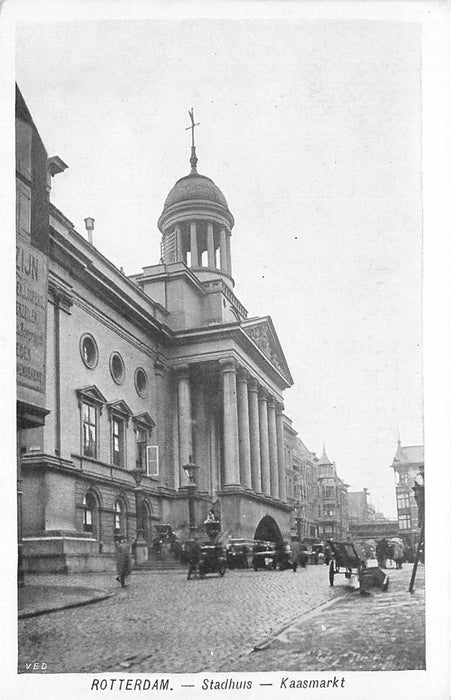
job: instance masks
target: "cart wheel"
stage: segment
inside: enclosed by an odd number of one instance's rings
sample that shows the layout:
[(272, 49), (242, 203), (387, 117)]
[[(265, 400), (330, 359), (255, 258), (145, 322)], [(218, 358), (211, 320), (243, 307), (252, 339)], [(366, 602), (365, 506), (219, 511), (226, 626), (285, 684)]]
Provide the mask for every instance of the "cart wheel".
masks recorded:
[(218, 571), (220, 576), (224, 576), (226, 569), (225, 565), (221, 564), (219, 567)]
[(271, 565), (271, 568), (274, 570), (276, 570), (277, 566), (277, 563), (274, 559)]
[(331, 586), (335, 585), (334, 584), (334, 578), (335, 570), (334, 563), (332, 560), (329, 565), (329, 581)]

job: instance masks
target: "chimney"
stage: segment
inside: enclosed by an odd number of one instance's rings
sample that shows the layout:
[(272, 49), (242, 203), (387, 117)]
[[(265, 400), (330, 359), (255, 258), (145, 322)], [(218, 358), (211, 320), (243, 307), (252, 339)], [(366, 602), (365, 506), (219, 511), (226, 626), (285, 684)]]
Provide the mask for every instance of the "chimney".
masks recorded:
[(86, 229), (88, 233), (88, 241), (92, 246), (93, 242), (93, 236), (94, 224), (95, 220), (91, 217), (86, 217), (84, 220)]

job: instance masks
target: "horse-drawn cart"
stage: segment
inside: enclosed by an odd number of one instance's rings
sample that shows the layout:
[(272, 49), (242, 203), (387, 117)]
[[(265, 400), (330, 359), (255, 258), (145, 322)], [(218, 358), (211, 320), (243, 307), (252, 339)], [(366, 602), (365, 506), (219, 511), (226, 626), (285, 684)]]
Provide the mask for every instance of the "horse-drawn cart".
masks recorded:
[(329, 565), (329, 583), (333, 587), (336, 574), (344, 574), (346, 579), (350, 579), (354, 576), (356, 576), (360, 585), (362, 573), (365, 566), (359, 557), (353, 544), (346, 542), (337, 542), (331, 541), (329, 544), (331, 552), (331, 557)]
[(379, 566), (367, 567), (365, 562), (361, 560), (353, 544), (349, 542), (338, 542), (330, 541), (331, 558), (329, 566), (329, 582), (333, 587), (336, 574), (344, 574), (345, 578), (350, 580), (352, 576), (356, 576), (358, 581), (361, 593), (368, 594), (368, 588), (375, 586), (380, 587), (383, 591), (387, 590), (389, 583), (389, 577)]

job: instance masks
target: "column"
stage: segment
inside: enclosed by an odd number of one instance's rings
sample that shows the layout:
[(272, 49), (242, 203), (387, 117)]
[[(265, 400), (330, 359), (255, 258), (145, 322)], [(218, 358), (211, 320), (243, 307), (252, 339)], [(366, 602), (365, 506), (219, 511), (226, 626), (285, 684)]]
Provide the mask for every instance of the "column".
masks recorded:
[[(154, 366), (156, 389), (156, 426), (152, 432), (156, 431), (156, 443), (159, 448), (159, 454), (160, 474), (166, 474), (166, 455), (167, 447), (166, 442), (167, 438), (166, 421), (166, 404), (167, 390), (164, 364), (158, 359), (154, 362)], [(155, 444), (154, 440), (151, 444)]]
[(267, 397), (266, 393), (262, 391), (259, 395), (258, 402), (259, 400), (260, 442), (261, 470), (262, 492), (266, 495), (270, 495), (270, 470), (269, 447), (268, 422)]
[(212, 222), (208, 222), (207, 227), (207, 241), (208, 263), (208, 268), (216, 268), (215, 261), (214, 237), (214, 230)]
[(248, 378), (246, 371), (241, 370), (238, 372), (237, 383), (238, 411), (239, 447), (240, 469), (240, 480), (242, 485), (246, 488), (251, 488), (252, 479), (251, 478), (251, 457), (250, 444), (249, 421), (248, 386), (247, 382)]
[(255, 379), (251, 378), (248, 383), (248, 389), (249, 393), (248, 400), (250, 436), (251, 471), (252, 483), (252, 487), (256, 493), (261, 493), (261, 470), (260, 447), (260, 427), (259, 418), (258, 395), (258, 383)]
[(237, 398), (236, 379), (236, 364), (232, 357), (220, 361), (222, 371), (223, 391), (223, 416), (224, 448), (224, 469), (225, 481), (224, 486), (233, 485), (239, 485), (239, 449), (238, 426)]
[(178, 261), (182, 261), (183, 259), (183, 250), (182, 235), (181, 224), (177, 224), (175, 229), (176, 231), (176, 253), (175, 260)]
[(189, 366), (185, 365), (177, 368), (178, 415), (179, 435), (179, 456), (180, 486), (187, 485), (188, 481), (183, 465), (187, 463), (191, 454), (194, 458), (193, 452), (192, 433), (191, 398)]
[(220, 231), (220, 263), (221, 271), (227, 273), (228, 270), (227, 255), (226, 232), (224, 227)]
[(278, 453), (277, 446), (276, 419), (276, 403), (274, 398), (270, 397), (268, 404), (268, 425), (269, 445), (270, 467), (270, 481), (271, 495), (275, 498), (279, 497)]
[(282, 403), (277, 403), (276, 410), (276, 422), (277, 444), (278, 457), (279, 479), (279, 499), (285, 502), (287, 501), (286, 484), (285, 459), (283, 432), (283, 413), (284, 407)]
[[(207, 419), (206, 398), (206, 384), (202, 372), (199, 371), (192, 375), (192, 396), (193, 424), (195, 428), (193, 431), (193, 449), (196, 456), (196, 464), (200, 467), (196, 473), (196, 480), (199, 491), (209, 491), (209, 471), (208, 467), (210, 455), (209, 455)], [(200, 369), (200, 364), (196, 369)]]
[(226, 235), (226, 239), (227, 261), (227, 271), (230, 276), (232, 275), (231, 251), (231, 233), (227, 231)]
[(198, 253), (197, 236), (197, 227), (196, 222), (190, 222), (190, 238), (191, 260), (191, 267), (198, 267), (199, 265)]

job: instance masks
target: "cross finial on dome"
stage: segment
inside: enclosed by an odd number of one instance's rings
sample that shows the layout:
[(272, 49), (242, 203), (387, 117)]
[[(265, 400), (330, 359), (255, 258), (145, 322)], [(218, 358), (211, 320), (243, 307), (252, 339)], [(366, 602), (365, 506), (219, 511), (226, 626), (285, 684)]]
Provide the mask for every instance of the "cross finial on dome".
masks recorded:
[(188, 112), (191, 121), (191, 125), (184, 130), (191, 130), (192, 138), (190, 164), (191, 162), (191, 174), (197, 173), (197, 164), (198, 160), (196, 154), (194, 139), (194, 130), (196, 126), (200, 125), (200, 123), (195, 123), (194, 118), (194, 108), (191, 108)]

